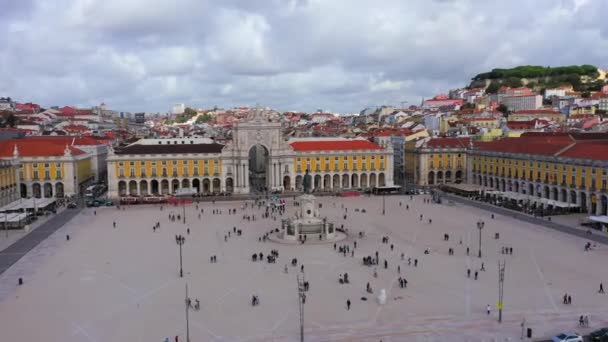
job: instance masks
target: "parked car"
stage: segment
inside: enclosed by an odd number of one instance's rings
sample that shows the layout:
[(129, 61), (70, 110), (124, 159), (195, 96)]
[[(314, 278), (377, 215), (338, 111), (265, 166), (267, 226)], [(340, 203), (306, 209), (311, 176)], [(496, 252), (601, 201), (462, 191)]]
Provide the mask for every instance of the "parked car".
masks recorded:
[(104, 204), (104, 205), (109, 207), (114, 206), (114, 202), (110, 200), (106, 200)]
[(593, 332), (589, 335), (589, 340), (593, 342), (608, 342), (608, 326), (604, 328), (600, 329)]
[(553, 342), (584, 342), (583, 337), (580, 335), (574, 332), (566, 332), (555, 336), (550, 340)]
[(69, 204), (68, 202), (67, 208), (72, 209), (73, 209), (77, 208), (77, 204), (74, 202), (70, 202)]

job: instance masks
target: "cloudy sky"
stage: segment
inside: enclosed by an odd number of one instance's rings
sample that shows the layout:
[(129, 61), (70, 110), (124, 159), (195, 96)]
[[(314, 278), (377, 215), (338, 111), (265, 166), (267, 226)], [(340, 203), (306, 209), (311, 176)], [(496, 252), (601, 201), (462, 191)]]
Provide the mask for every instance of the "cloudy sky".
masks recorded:
[(313, 111), (319, 108), (342, 113), (357, 112), (365, 107), (387, 104), (398, 105), (402, 100), (418, 104), (421, 98), (464, 85), (475, 74), (492, 68), (529, 64), (545, 65), (592, 64), (608, 69), (608, 1), (600, 0), (221, 0), (0, 0), (0, 96), (11, 96), (20, 101), (34, 101), (45, 106), (58, 105), (92, 106), (104, 102), (116, 110), (167, 112), (175, 102), (199, 107), (228, 107), (260, 104), (283, 110)]

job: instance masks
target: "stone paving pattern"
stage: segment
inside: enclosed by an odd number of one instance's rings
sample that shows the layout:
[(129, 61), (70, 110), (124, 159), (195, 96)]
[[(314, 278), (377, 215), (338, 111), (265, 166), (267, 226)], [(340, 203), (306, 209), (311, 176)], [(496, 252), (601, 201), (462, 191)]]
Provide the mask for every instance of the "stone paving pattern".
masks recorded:
[[(608, 295), (597, 294), (599, 283), (608, 284), (608, 247), (602, 244), (588, 253), (583, 250), (586, 239), (500, 215), (491, 220), (489, 211), (460, 204), (424, 204), (422, 196), (386, 196), (386, 216), (381, 215), (381, 197), (337, 198), (323, 196), (321, 213), (339, 225), (344, 223), (351, 233), (365, 230), (366, 236), (359, 240), (353, 233), (343, 244), (359, 243), (353, 259), (335, 252), (332, 245), (289, 245), (257, 241), (263, 233), (280, 225), (280, 220), (260, 219), (260, 211), (249, 209), (247, 213), (256, 215), (256, 222), (242, 221), (241, 202), (200, 203), (205, 212), (199, 220), (194, 203), (187, 206), (187, 224), (167, 220), (169, 212), (182, 213), (182, 207), (133, 206), (120, 211), (115, 208), (86, 209), (41, 243), (0, 276), (0, 329), (3, 341), (163, 341), (176, 335), (185, 342), (184, 288), (187, 281), (191, 297), (200, 299), (201, 311), (190, 311), (191, 341), (298, 341), (299, 324), (296, 285), (297, 268), (290, 267), (287, 275), (282, 268), (294, 257), (304, 264), (306, 277), (310, 284), (306, 305), (305, 332), (307, 341), (512, 341), (520, 339), (520, 323), (524, 317), (537, 337), (546, 337), (564, 330), (574, 330), (585, 333), (599, 326), (608, 326)], [(497, 261), (506, 259), (505, 307), (503, 323), (497, 323)], [(361, 257), (376, 252), (389, 263), (389, 270), (378, 267), (378, 278), (372, 278), (373, 268), (361, 265)], [(186, 234), (184, 249), (184, 279), (178, 277), (179, 250), (174, 238), (175, 234)], [(269, 253), (272, 248), (280, 251), (277, 264), (250, 261), (253, 253)], [(387, 305), (380, 306), (364, 289), (368, 280), (375, 291), (385, 288), (388, 295)], [(484, 259), (477, 259), (478, 232), (475, 222), (485, 220), (482, 245)], [(476, 280), (466, 278), (466, 268), (478, 269), (482, 260), (487, 270)], [(577, 329), (577, 319), (580, 314), (590, 314), (591, 328)], [(407, 290), (397, 287), (397, 264), (409, 282)], [(243, 236), (230, 238), (224, 243), (224, 236), (234, 226), (243, 230)], [(402, 251), (408, 257), (420, 259), (416, 268), (399, 259)], [(351, 284), (339, 285), (337, 275), (348, 271)], [(560, 300), (565, 292), (572, 294), (573, 304), (564, 306)], [(512, 256), (499, 253), (502, 245), (515, 248)], [(252, 307), (249, 301), (253, 293), (260, 297), (260, 306)], [(389, 236), (396, 249), (380, 242), (382, 236)], [(348, 208), (347, 220), (342, 219), (341, 204)], [(161, 231), (152, 232), (152, 225), (161, 222)], [(237, 215), (228, 215), (228, 208), (239, 208)], [(212, 208), (223, 210), (223, 215), (211, 215)], [(490, 317), (485, 312), (487, 303), (493, 306)], [(218, 263), (209, 263), (210, 255), (217, 255)], [(455, 256), (448, 256), (448, 247), (455, 247)], [(25, 284), (18, 287), (16, 278), (24, 277)], [(346, 310), (346, 299), (352, 300), (351, 311)], [(450, 242), (443, 241), (443, 233), (451, 234)], [(289, 198), (288, 213), (296, 212)], [(355, 212), (354, 208), (365, 208), (367, 213)]]

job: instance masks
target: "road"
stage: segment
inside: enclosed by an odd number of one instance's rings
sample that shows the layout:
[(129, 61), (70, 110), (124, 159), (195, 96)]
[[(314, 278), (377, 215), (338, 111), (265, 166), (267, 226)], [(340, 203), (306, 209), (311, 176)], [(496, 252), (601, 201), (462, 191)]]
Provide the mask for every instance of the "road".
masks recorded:
[(0, 274), (4, 273), (9, 268), (31, 250), (79, 213), (83, 209), (79, 207), (75, 209), (67, 209), (57, 214), (52, 218), (17, 241), (0, 253)]

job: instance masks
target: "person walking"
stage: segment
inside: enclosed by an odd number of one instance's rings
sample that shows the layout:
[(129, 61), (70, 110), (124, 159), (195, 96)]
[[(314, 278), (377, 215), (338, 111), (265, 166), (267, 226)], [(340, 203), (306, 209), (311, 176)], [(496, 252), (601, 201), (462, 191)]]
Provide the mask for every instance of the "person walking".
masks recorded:
[(350, 299), (347, 299), (346, 303), (347, 305), (347, 310), (350, 310), (351, 303)]
[(491, 308), (489, 304), (486, 306), (487, 315), (490, 315), (491, 311)]
[(599, 289), (598, 293), (603, 294), (604, 294), (604, 292), (603, 283), (600, 283)]

